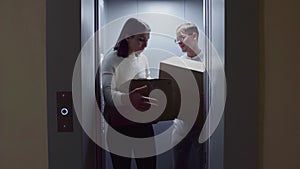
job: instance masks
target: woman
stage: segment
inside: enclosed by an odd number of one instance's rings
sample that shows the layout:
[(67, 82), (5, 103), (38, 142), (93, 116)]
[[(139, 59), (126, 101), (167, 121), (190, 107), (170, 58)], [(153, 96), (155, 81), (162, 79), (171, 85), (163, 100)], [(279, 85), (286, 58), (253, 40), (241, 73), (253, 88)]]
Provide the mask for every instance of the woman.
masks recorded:
[[(131, 137), (140, 138), (152, 137), (154, 134), (152, 125), (134, 122), (129, 120), (122, 114), (119, 112), (130, 113), (130, 108), (131, 104), (139, 110), (145, 110), (149, 107), (150, 103), (148, 98), (138, 93), (146, 87), (137, 88), (128, 93), (128, 82), (133, 79), (145, 78), (149, 78), (149, 71), (147, 58), (142, 52), (145, 48), (149, 39), (150, 27), (144, 22), (135, 18), (130, 18), (125, 22), (113, 52), (110, 53), (104, 58), (102, 68), (102, 80), (105, 104), (104, 113), (106, 120), (110, 125), (112, 127), (120, 133)], [(114, 169), (130, 169), (131, 158), (125, 157), (110, 153)], [(156, 156), (152, 157), (142, 158), (135, 158), (138, 169), (156, 169)], [(121, 140), (117, 140), (125, 149), (129, 154), (133, 151), (133, 154), (137, 153), (133, 145), (126, 144)], [(114, 148), (111, 142), (110, 133), (113, 131), (109, 128), (107, 132), (107, 140), (109, 148), (110, 149)], [(155, 151), (155, 145), (153, 140), (152, 146)]]

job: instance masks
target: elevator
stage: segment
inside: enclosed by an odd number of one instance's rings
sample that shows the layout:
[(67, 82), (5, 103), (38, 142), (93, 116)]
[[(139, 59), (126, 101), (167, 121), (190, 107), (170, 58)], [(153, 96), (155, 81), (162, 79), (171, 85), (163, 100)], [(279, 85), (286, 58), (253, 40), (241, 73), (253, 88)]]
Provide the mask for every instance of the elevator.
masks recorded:
[[(47, 40), (47, 82), (48, 138), (49, 169), (71, 168), (76, 169), (112, 169), (111, 159), (107, 151), (96, 143), (103, 141), (101, 136), (105, 131), (105, 125), (99, 116), (102, 112), (101, 83), (98, 72), (102, 57), (110, 51), (116, 40), (124, 21), (131, 16), (143, 19), (149, 24), (153, 31), (145, 54), (152, 59), (148, 62), (152, 68), (151, 77), (158, 77), (158, 63), (162, 60), (172, 56), (181, 56), (182, 54), (177, 44), (174, 43), (176, 27), (182, 22), (194, 22), (207, 39), (202, 39), (200, 46), (205, 52), (205, 62), (211, 70), (215, 64), (211, 57), (212, 53), (217, 53), (224, 69), (226, 69), (225, 34), (225, 0), (171, 0), (167, 1), (145, 0), (77, 0), (70, 2), (63, 2), (56, 0), (47, 0), (47, 7)], [(207, 117), (207, 132), (212, 135), (205, 142), (205, 169), (225, 169), (224, 159), (225, 151), (225, 129), (226, 121), (223, 114), (219, 114), (217, 126), (212, 126), (211, 119)], [(172, 169), (172, 150), (157, 155), (157, 169)], [(159, 133), (167, 129), (173, 122), (165, 121), (154, 124), (155, 132)], [(208, 108), (211, 103), (212, 93), (208, 92), (205, 97)], [(207, 82), (206, 90), (212, 91)], [(132, 163), (133, 169), (136, 165)], [(64, 126), (69, 128), (64, 130)]]

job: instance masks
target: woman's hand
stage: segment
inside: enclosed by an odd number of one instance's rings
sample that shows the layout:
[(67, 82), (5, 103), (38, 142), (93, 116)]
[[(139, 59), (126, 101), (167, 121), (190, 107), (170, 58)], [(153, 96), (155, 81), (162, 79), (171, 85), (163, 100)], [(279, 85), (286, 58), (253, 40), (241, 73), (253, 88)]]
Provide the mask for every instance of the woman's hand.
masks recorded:
[(151, 106), (151, 105), (155, 106), (159, 105), (157, 103), (157, 101), (155, 98), (147, 97), (149, 96), (145, 96), (141, 93), (145, 93), (145, 90), (147, 90), (147, 85), (144, 85), (144, 86), (137, 88), (136, 88), (129, 93), (129, 97), (131, 102), (136, 109), (140, 111), (144, 111), (148, 110)]

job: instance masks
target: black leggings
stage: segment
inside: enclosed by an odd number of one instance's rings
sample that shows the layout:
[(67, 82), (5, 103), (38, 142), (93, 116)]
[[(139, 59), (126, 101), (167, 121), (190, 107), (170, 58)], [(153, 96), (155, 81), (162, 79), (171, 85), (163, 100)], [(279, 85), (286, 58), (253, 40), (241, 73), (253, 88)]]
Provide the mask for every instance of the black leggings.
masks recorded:
[[(112, 161), (113, 167), (115, 169), (130, 169), (132, 159), (135, 159), (136, 163), (138, 169), (155, 169), (156, 167), (156, 156), (149, 157), (145, 158), (132, 158), (120, 156), (112, 153), (110, 153)], [(151, 124), (135, 124), (133, 125), (117, 127), (114, 127), (114, 129), (121, 133), (130, 137), (141, 138), (151, 137), (155, 135), (154, 134), (153, 128)], [(135, 152), (134, 148), (130, 145), (124, 145), (124, 144), (121, 139), (118, 141), (123, 146), (130, 146), (126, 148), (130, 151), (129, 153), (133, 152), (133, 155)], [(155, 143), (153, 139), (153, 144), (148, 146), (153, 148), (154, 152), (155, 150)], [(108, 147), (113, 146), (111, 145), (110, 145), (108, 140)], [(109, 132), (111, 132), (109, 128), (108, 133), (108, 138), (109, 136)]]

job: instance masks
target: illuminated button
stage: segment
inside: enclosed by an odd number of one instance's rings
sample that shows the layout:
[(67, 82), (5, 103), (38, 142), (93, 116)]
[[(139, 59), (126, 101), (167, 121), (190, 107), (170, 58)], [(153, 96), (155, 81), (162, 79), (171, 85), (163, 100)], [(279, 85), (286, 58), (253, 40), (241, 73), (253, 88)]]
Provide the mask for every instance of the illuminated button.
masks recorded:
[(62, 108), (61, 110), (61, 114), (64, 116), (68, 114), (68, 109), (66, 108)]

